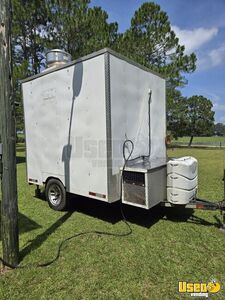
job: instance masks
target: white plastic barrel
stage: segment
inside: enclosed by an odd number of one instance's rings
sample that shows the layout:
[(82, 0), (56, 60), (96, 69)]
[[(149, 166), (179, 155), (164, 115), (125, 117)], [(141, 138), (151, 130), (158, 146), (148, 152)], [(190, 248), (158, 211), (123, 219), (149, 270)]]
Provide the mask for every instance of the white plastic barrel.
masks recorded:
[(198, 184), (198, 164), (197, 160), (193, 157), (189, 156), (178, 158), (174, 158), (170, 159), (167, 163), (167, 199), (170, 203), (182, 205), (188, 204), (191, 201), (196, 197)]

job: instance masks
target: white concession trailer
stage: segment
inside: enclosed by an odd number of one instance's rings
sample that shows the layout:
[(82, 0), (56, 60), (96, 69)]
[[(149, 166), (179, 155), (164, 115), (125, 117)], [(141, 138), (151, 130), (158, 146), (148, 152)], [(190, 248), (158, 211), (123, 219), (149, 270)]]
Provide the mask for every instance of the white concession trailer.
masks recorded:
[[(80, 59), (62, 64), (53, 65), (42, 72), (23, 81), (22, 86), (24, 106), (27, 168), (27, 179), (29, 183), (39, 186), (45, 185), (47, 199), (51, 207), (57, 210), (63, 209), (66, 204), (66, 192), (72, 193), (112, 203), (121, 199), (124, 203), (148, 209), (167, 199), (167, 160), (165, 140), (166, 134), (166, 119), (165, 80), (161, 76), (109, 49), (104, 49)], [(197, 184), (191, 187), (193, 196), (197, 188)]]

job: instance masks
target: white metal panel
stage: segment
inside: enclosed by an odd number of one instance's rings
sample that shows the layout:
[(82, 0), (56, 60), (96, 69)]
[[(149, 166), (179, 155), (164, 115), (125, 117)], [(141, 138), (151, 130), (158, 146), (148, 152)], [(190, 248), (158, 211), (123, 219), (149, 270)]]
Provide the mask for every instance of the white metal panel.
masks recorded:
[[(122, 203), (143, 208), (148, 209), (160, 203), (161, 202), (165, 201), (166, 197), (166, 165), (159, 168), (148, 170), (142, 170), (142, 172), (135, 170), (131, 171), (134, 173), (143, 173), (145, 177), (144, 184), (143, 186), (139, 184), (136, 185), (135, 182), (128, 184), (124, 182), (122, 188)], [(126, 188), (128, 190), (132, 191), (125, 193), (125, 185), (127, 185)], [(143, 197), (142, 199), (144, 204), (140, 204), (140, 198)], [(136, 197), (139, 197), (138, 201), (134, 201)], [(132, 199), (132, 195), (135, 197)]]
[(148, 208), (150, 208), (158, 204), (166, 199), (166, 166), (154, 169), (147, 173), (147, 196)]
[[(123, 165), (122, 146), (126, 139), (132, 140), (134, 144), (134, 151), (131, 158), (149, 154), (149, 115), (148, 111), (149, 93), (151, 90), (150, 119), (150, 159), (166, 159), (166, 154), (165, 137), (166, 133), (165, 88), (165, 80), (126, 61), (112, 55), (110, 55), (110, 77), (111, 99), (111, 112), (112, 144), (112, 176), (119, 176), (119, 168)], [(117, 186), (117, 195), (119, 194), (120, 186)], [(127, 150), (127, 155), (130, 153)]]
[(105, 96), (105, 76), (104, 55), (96, 57), (45, 75), (23, 84), (27, 148), (27, 155), (28, 177), (38, 179), (39, 184), (45, 181), (47, 176), (51, 176), (59, 178), (63, 178), (63, 182), (66, 186), (68, 191), (87, 196), (89, 195), (89, 191), (104, 195), (107, 195), (107, 178), (106, 149), (106, 119)]
[[(82, 81), (77, 87), (75, 86), (75, 97), (71, 135), (72, 144), (74, 145), (74, 149), (80, 150), (80, 153), (75, 154), (72, 150), (71, 163), (70, 167), (73, 172), (70, 172), (71, 178), (70, 176), (71, 191), (76, 191), (76, 193), (87, 195), (89, 191), (100, 194), (107, 195), (107, 174), (106, 151), (106, 118), (105, 95), (105, 74), (104, 55), (102, 55), (74, 66), (79, 68), (78, 74), (83, 72)], [(75, 85), (76, 85), (76, 70), (75, 72), (74, 79)], [(80, 144), (82, 145), (82, 149), (80, 149)]]
[(151, 145), (151, 158), (162, 158), (166, 157), (165, 137), (166, 126), (165, 119), (165, 80), (149, 72), (143, 70), (129, 63), (111, 55), (110, 58), (110, 71), (111, 93), (111, 115), (112, 129), (113, 151), (113, 173), (118, 173), (118, 168), (122, 158), (121, 143), (123, 143), (126, 137), (134, 142), (134, 151), (132, 157), (135, 157), (141, 155), (148, 155), (149, 147), (149, 121), (148, 110), (149, 90), (152, 91), (150, 111)]
[[(40, 142), (41, 144), (42, 134), (37, 129), (37, 124), (38, 116), (37, 112), (35, 108), (36, 106), (33, 100), (33, 95), (32, 82), (27, 82), (22, 85), (23, 95), (24, 113), (25, 125), (26, 147), (26, 155), (27, 177), (28, 181), (33, 181), (29, 179), (35, 180), (38, 184), (42, 184), (42, 177), (40, 165), (41, 149)], [(34, 148), (37, 151), (33, 151)]]
[[(167, 161), (166, 158), (152, 159), (151, 158), (148, 160), (144, 160), (144, 161), (141, 159), (129, 162), (127, 162), (125, 169), (127, 171), (138, 172), (142, 172), (147, 173), (149, 170), (154, 169), (155, 169), (162, 166), (166, 166)], [(120, 170), (124, 169), (122, 168), (122, 166)]]

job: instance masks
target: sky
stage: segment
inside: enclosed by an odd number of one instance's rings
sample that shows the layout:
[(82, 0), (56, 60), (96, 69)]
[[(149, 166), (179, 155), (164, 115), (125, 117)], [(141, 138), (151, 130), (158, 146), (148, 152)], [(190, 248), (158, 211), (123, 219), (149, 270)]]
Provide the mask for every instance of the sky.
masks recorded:
[[(154, 2), (160, 5), (162, 10), (167, 12), (173, 29), (178, 37), (181, 44), (185, 45), (185, 52), (188, 54), (194, 52), (197, 56), (197, 68), (195, 72), (185, 76), (189, 83), (182, 89), (183, 96), (202, 95), (210, 99), (213, 103), (213, 109), (215, 112), (215, 121), (220, 122), (225, 124), (225, 0), (156, 0)], [(140, 0), (92, 0), (92, 5), (101, 7), (108, 12), (110, 22), (117, 22), (119, 26), (119, 31), (123, 32), (130, 27), (130, 21), (136, 10), (146, 1)]]

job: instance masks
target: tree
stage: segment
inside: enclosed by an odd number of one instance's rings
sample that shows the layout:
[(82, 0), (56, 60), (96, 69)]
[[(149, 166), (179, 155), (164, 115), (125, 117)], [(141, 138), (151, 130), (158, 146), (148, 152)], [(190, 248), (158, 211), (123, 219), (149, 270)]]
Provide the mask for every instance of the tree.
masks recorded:
[(15, 102), (16, 104), (17, 102), (16, 111), (16, 131), (23, 131), (24, 127), (23, 105), (22, 100), (21, 90), (20, 81), (21, 79), (26, 78), (27, 71), (29, 67), (27, 61), (25, 61), (20, 64), (14, 64), (13, 71), (13, 94)]
[[(99, 7), (89, 7), (90, 0), (74, 0), (70, 1), (60, 0), (13, 0), (14, 8), (13, 33), (14, 58), (15, 74), (14, 80), (15, 84), (15, 95), (21, 103), (21, 98), (17, 78), (21, 79), (30, 75), (38, 73), (45, 64), (44, 53), (48, 48), (60, 48), (70, 53), (74, 59), (85, 55), (105, 47), (110, 47), (124, 55), (164, 75), (167, 80), (167, 100), (169, 123), (175, 134), (179, 132), (174, 124), (183, 124), (183, 117), (179, 122), (177, 116), (183, 116), (184, 102), (177, 101), (183, 97), (177, 95), (180, 93), (175, 88), (186, 84), (183, 74), (195, 71), (196, 58), (194, 54), (186, 55), (184, 46), (180, 45), (179, 41), (171, 27), (167, 14), (161, 10), (159, 5), (149, 2), (143, 4), (135, 13), (131, 21), (131, 27), (124, 33), (118, 34), (118, 26), (116, 22), (108, 23), (108, 14)], [(22, 107), (21, 104), (17, 110), (18, 129), (22, 123)]]
[(22, 98), (19, 80), (23, 79), (33, 74), (39, 73), (44, 64), (44, 55), (47, 38), (45, 35), (48, 19), (47, 10), (45, 5), (45, 1), (35, 0), (30, 1), (28, 0), (13, 0), (13, 11), (12, 34), (13, 58), (13, 81), (14, 99), (19, 104), (16, 108), (16, 126), (17, 130), (22, 130), (24, 129)]
[(27, 66), (27, 72), (23, 75), (27, 76), (39, 73), (41, 68), (44, 64), (44, 58), (45, 44), (47, 40), (46, 34), (47, 26), (49, 18), (47, 9), (44, 1), (38, 0), (13, 0), (13, 15), (12, 32), (13, 36), (12, 40), (13, 48), (13, 62), (18, 68), (21, 64), (24, 72), (24, 64), (28, 65)]
[(70, 53), (74, 59), (85, 55), (105, 47), (111, 47), (117, 36), (117, 31), (118, 27), (117, 23), (107, 23), (108, 14), (99, 7), (89, 8), (90, 0), (74, 0), (70, 1), (60, 0), (47, 0), (43, 1), (39, 0), (13, 0), (13, 9), (14, 13), (13, 24), (13, 53), (14, 75), (14, 95), (19, 105), (16, 110), (17, 122), (17, 129), (23, 129), (23, 111), (19, 80), (40, 72), (45, 65), (45, 53), (47, 49), (54, 48), (61, 48)]
[(213, 104), (210, 100), (202, 96), (198, 96), (196, 95), (187, 99), (187, 126), (186, 130), (187, 134), (191, 137), (190, 139), (189, 146), (191, 146), (193, 139), (194, 136), (206, 135), (210, 135), (213, 133), (214, 119), (214, 111), (212, 111)]
[(194, 71), (196, 67), (196, 58), (195, 54), (185, 55), (184, 51), (185, 47), (179, 44), (179, 40), (171, 28), (170, 22), (166, 13), (160, 10), (160, 6), (152, 2), (146, 2), (136, 11), (131, 21), (131, 26), (124, 34), (119, 36), (116, 46), (117, 50), (127, 56), (143, 65), (161, 73), (167, 78), (167, 82), (168, 88), (174, 88), (177, 86), (181, 86), (187, 82), (182, 75), (184, 73), (190, 73)]
[(222, 123), (216, 123), (214, 126), (214, 134), (220, 136), (225, 136), (225, 125)]
[(169, 100), (172, 99), (171, 103), (167, 101), (167, 130), (171, 132), (174, 138), (177, 138), (182, 136), (185, 135), (187, 126), (187, 111), (188, 113), (187, 98), (183, 97), (180, 91), (175, 89), (169, 89), (167, 93), (169, 96)]
[(48, 1), (50, 20), (48, 27), (48, 34), (50, 39), (55, 47), (63, 49), (71, 54), (74, 59), (85, 55), (105, 47), (111, 47), (116, 40), (118, 27), (117, 23), (107, 23), (108, 14), (99, 7), (95, 7), (91, 8), (88, 6), (90, 2), (89, 0), (75, 0), (71, 1), (57, 0)]

